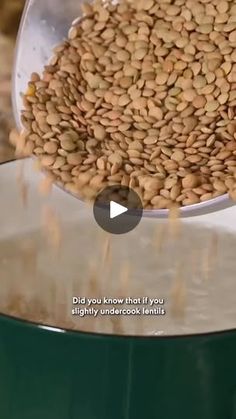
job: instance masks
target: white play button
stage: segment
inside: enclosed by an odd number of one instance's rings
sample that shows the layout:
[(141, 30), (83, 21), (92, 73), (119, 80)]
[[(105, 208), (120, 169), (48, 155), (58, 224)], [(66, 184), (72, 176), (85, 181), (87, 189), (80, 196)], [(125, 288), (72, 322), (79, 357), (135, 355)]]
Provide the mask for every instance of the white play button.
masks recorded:
[(116, 185), (109, 186), (100, 191), (95, 200), (93, 207), (93, 211), (94, 217), (98, 225), (105, 231), (112, 234), (123, 234), (132, 231), (139, 223), (142, 217), (143, 210), (142, 207), (142, 202), (138, 194), (130, 188), (118, 184)]
[(110, 201), (110, 218), (112, 219), (128, 211), (128, 208), (125, 207), (113, 201)]

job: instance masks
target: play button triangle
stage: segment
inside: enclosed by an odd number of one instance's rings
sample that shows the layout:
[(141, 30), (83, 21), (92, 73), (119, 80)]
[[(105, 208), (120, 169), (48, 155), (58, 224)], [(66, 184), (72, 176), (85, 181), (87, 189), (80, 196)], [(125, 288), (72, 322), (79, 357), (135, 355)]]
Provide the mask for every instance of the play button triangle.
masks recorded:
[(128, 208), (125, 207), (113, 201), (110, 201), (110, 218), (112, 219), (128, 211)]

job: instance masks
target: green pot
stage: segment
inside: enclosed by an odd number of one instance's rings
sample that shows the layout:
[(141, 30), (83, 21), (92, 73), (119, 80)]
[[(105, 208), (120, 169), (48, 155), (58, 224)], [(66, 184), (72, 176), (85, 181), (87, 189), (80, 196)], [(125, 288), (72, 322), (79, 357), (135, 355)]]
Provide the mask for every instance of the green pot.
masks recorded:
[(0, 321), (0, 417), (6, 419), (141, 419), (175, 419), (236, 419), (236, 335), (235, 331), (189, 337), (155, 337), (151, 338), (121, 337), (77, 333), (44, 329), (32, 324), (1, 316)]

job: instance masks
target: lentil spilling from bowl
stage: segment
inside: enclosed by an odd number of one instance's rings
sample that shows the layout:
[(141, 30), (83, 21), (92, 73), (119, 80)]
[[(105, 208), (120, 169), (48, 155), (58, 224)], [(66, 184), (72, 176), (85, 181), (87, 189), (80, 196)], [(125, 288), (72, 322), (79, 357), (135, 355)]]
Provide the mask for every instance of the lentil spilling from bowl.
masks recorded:
[(22, 122), (24, 127), (22, 146), (25, 153), (37, 155), (43, 168), (49, 171), (54, 180), (73, 193), (93, 200), (101, 189), (109, 185), (118, 184), (131, 187), (139, 194), (146, 209), (157, 209), (190, 205), (208, 200), (229, 192), (231, 197), (235, 199), (236, 153), (236, 6), (234, 1), (182, 0), (144, 0), (132, 1), (122, 0), (117, 4), (98, 1), (82, 6), (83, 17), (73, 22), (67, 39), (54, 49), (54, 55), (41, 76), (33, 73), (23, 100)]

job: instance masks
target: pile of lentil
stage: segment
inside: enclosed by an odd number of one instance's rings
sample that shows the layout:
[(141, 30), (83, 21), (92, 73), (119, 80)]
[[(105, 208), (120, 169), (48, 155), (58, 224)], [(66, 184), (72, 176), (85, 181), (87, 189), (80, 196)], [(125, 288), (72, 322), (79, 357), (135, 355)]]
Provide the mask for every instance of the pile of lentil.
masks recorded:
[(236, 4), (230, 0), (140, 0), (134, 1), (122, 0), (117, 4), (99, 1), (82, 5), (83, 17), (73, 22), (67, 39), (54, 49), (54, 55), (41, 76), (33, 73), (25, 96), (22, 114), (25, 153), (35, 155), (40, 159), (41, 165), (51, 173), (54, 179), (71, 192), (92, 200), (106, 185), (119, 184), (132, 187), (142, 198), (144, 208), (156, 209), (195, 204), (229, 192), (235, 199), (236, 153)]

